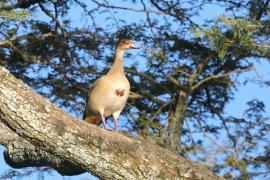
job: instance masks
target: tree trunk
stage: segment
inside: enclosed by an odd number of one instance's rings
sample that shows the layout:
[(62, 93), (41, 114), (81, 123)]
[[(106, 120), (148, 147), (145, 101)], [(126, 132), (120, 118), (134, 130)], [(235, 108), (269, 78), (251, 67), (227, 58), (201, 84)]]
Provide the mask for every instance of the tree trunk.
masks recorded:
[(181, 143), (181, 139), (180, 139), (183, 127), (184, 122), (186, 115), (185, 116), (187, 104), (187, 95), (184, 91), (180, 90), (178, 95), (177, 98), (175, 106), (171, 112), (170, 113), (168, 130), (168, 134), (166, 138), (166, 144), (169, 149), (179, 154), (183, 153), (182, 152)]
[(25, 84), (13, 76), (4, 68), (0, 66), (0, 136), (1, 134), (0, 143), (5, 146), (5, 159), (9, 165), (19, 168), (31, 166), (51, 166), (63, 175), (73, 175), (82, 173), (86, 171), (91, 173), (102, 179), (209, 179), (221, 179), (201, 165), (197, 165), (170, 151), (137, 137), (132, 137), (116, 132), (111, 132), (83, 122), (68, 115), (35, 93)]

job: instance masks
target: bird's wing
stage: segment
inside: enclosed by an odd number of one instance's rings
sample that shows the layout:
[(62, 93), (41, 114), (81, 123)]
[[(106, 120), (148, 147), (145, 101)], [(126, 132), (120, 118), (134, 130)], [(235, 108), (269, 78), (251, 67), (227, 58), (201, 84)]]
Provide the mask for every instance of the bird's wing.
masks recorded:
[(101, 83), (104, 81), (104, 76), (101, 77), (94, 82), (89, 88), (88, 94), (86, 100), (85, 108), (83, 116), (83, 121), (86, 117), (86, 114), (87, 106), (90, 94), (91, 94), (92, 90), (96, 87)]

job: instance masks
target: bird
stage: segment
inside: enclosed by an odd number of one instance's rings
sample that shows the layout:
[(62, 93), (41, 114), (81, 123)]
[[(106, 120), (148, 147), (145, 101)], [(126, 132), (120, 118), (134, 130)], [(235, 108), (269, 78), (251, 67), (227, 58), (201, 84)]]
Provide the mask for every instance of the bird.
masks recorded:
[(118, 126), (118, 118), (124, 107), (127, 101), (130, 89), (130, 84), (128, 80), (125, 75), (123, 63), (123, 56), (126, 51), (130, 49), (139, 49), (140, 47), (135, 45), (132, 40), (128, 39), (123, 39), (118, 43), (115, 53), (114, 62), (112, 66), (106, 75), (104, 75), (99, 78), (91, 85), (89, 90), (84, 113), (83, 120), (88, 123), (98, 125), (100, 125), (102, 122), (104, 127), (107, 130), (112, 130), (107, 128), (106, 122), (106, 118), (112, 115), (113, 116), (114, 128), (117, 132)]

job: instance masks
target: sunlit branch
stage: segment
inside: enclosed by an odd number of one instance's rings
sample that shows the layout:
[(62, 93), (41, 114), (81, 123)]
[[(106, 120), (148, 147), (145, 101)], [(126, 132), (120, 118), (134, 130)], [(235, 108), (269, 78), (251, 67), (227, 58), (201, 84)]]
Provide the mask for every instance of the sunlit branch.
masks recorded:
[(208, 82), (213, 80), (222, 78), (227, 77), (235, 73), (242, 72), (244, 72), (249, 71), (253, 69), (253, 67), (249, 67), (247, 68), (243, 68), (245, 69), (239, 68), (233, 71), (231, 71), (227, 73), (222, 74), (214, 75), (209, 76), (203, 79), (194, 85), (192, 87), (192, 91), (194, 91), (198, 90), (198, 88), (202, 87), (204, 84)]
[(138, 72), (138, 71), (126, 68), (125, 71), (130, 73), (133, 74), (134, 74), (146, 79), (153, 84), (158, 86), (170, 94), (172, 94), (172, 92), (170, 90), (163, 86), (158, 82), (149, 76), (143, 73)]
[(189, 90), (188, 87), (185, 86), (181, 84), (180, 83), (178, 80), (171, 76), (168, 76), (167, 79), (168, 80), (173, 83), (176, 87), (186, 92), (190, 91)]

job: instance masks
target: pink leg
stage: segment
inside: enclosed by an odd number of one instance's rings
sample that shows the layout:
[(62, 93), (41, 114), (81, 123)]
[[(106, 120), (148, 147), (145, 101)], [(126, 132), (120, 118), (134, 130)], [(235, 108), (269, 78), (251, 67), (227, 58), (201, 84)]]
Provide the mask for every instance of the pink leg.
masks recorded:
[(118, 129), (118, 118), (121, 111), (117, 111), (119, 112), (115, 112), (113, 115), (113, 117), (115, 129), (116, 132)]
[(101, 114), (102, 121), (104, 128), (105, 129), (111, 131), (113, 130), (107, 128), (106, 124), (106, 120), (104, 116), (102, 115)]
[(117, 132), (118, 125), (118, 121), (116, 117), (112, 118), (114, 119), (114, 123), (115, 129)]
[(102, 114), (101, 116), (103, 125), (106, 130), (106, 121), (104, 116)]

